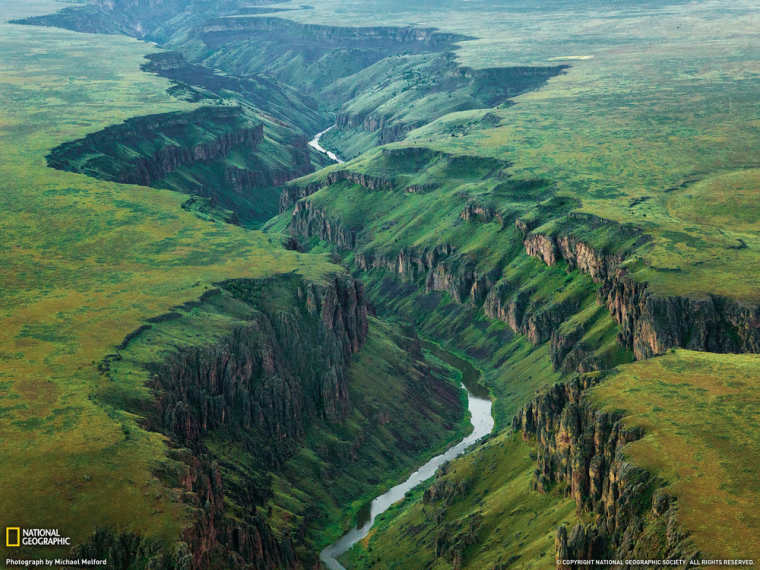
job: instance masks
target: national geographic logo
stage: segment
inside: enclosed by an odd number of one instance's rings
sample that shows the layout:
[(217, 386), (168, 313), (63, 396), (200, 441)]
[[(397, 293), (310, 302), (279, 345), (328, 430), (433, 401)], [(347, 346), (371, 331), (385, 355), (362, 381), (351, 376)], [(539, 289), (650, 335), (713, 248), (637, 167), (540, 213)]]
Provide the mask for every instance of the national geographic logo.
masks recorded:
[(70, 537), (62, 536), (58, 529), (27, 528), (15, 527), (6, 527), (6, 547), (37, 546), (71, 546), (71, 541)]
[(21, 531), (20, 527), (6, 527), (6, 547), (19, 547), (21, 540)]

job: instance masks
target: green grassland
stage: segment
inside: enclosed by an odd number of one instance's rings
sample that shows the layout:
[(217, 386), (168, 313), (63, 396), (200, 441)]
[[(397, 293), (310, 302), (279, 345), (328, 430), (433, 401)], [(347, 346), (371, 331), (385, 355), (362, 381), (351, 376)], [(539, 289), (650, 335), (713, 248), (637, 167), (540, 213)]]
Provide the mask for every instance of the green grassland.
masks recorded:
[[(146, 45), (123, 37), (90, 36), (53, 29), (4, 25), (0, 23), (0, 177), (4, 189), (0, 196), (0, 223), (4, 246), (0, 255), (0, 317), (2, 321), (0, 365), (0, 438), (2, 442), (0, 509), (7, 524), (60, 528), (79, 542), (96, 527), (109, 525), (125, 530), (139, 530), (152, 537), (176, 537), (186, 521), (184, 511), (153, 473), (154, 462), (163, 458), (165, 446), (162, 436), (136, 428), (135, 418), (130, 418), (132, 437), (126, 441), (120, 422), (91, 398), (105, 382), (96, 365), (147, 318), (165, 312), (170, 307), (199, 297), (213, 282), (234, 277), (257, 277), (295, 270), (311, 280), (336, 269), (323, 258), (284, 251), (267, 236), (228, 225), (210, 224), (179, 208), (187, 196), (167, 191), (120, 185), (46, 168), (45, 156), (52, 147), (136, 115), (190, 109), (194, 106), (167, 98), (168, 81), (139, 72)], [(0, 19), (56, 10), (56, 2), (8, 2), (2, 4)]]
[(667, 482), (669, 491), (679, 499), (679, 518), (704, 553), (703, 557), (756, 558), (760, 555), (760, 517), (757, 511), (760, 487), (756, 474), (760, 455), (760, 414), (758, 410), (760, 367), (760, 358), (754, 355), (722, 355), (678, 350), (661, 357), (628, 365), (592, 390), (592, 401), (602, 409), (621, 411), (627, 424), (644, 427), (646, 436), (626, 447), (626, 455)]
[[(654, 239), (638, 247), (626, 267), (654, 293), (700, 296), (715, 294), (755, 304), (760, 301), (758, 181), (760, 50), (755, 38), (760, 18), (752, 2), (638, 3), (635, 9), (581, 2), (569, 13), (512, 2), (440, 2), (424, 11), (397, 0), (377, 3), (325, 0), (313, 8), (288, 12), (289, 19), (335, 25), (431, 25), (477, 38), (459, 43), (457, 63), (477, 69), (508, 65), (572, 65), (539, 90), (516, 97), (512, 106), (465, 111), (433, 90), (415, 108), (399, 80), (348, 104), (345, 110), (363, 113), (381, 103), (384, 114), (413, 122), (443, 108), (447, 114), (411, 132), (405, 141), (364, 153), (346, 165), (334, 166), (296, 182), (305, 185), (343, 168), (392, 181), (390, 190), (371, 190), (343, 181), (306, 198), (345, 226), (363, 233), (359, 251), (343, 253), (349, 267), (359, 254), (383, 256), (449, 243), (455, 245), (457, 268), (491, 273), (505, 300), (523, 298), (534, 311), (552, 311), (565, 301), (574, 307), (561, 332), (581, 331), (579, 343), (604, 367), (619, 370), (592, 392), (598, 406), (623, 411), (630, 423), (644, 426), (647, 435), (626, 450), (632, 459), (660, 476), (679, 499), (681, 522), (704, 552), (721, 557), (758, 557), (757, 483), (758, 431), (754, 394), (760, 371), (756, 357), (678, 352), (637, 364), (617, 345), (615, 321), (596, 305), (594, 283), (561, 264), (550, 268), (526, 255), (513, 219), (536, 221), (542, 231), (569, 229), (604, 251), (626, 251), (636, 238), (609, 229), (585, 227), (577, 211), (636, 226)], [(44, 155), (55, 146), (133, 116), (196, 108), (166, 97), (167, 81), (138, 72), (146, 45), (130, 40), (0, 24), (0, 97), (9, 103), (0, 109), (0, 224), (7, 246), (0, 254), (0, 317), (5, 325), (0, 336), (0, 437), (4, 441), (0, 511), (16, 523), (65, 528), (77, 539), (101, 523), (142, 531), (153, 537), (175, 537), (187, 515), (152, 472), (165, 447), (161, 437), (138, 429), (130, 416), (110, 413), (92, 399), (104, 386), (96, 364), (145, 319), (198, 296), (218, 280), (295, 271), (312, 280), (336, 269), (322, 244), (303, 255), (278, 248), (288, 217), (274, 219), (264, 234), (206, 222), (179, 208), (186, 197), (158, 190), (122, 186), (44, 168)], [(443, 472), (435, 484), (458, 489), (450, 504), (410, 500), (384, 516), (369, 541), (348, 555), (357, 566), (438, 564), (448, 568), (458, 559), (468, 566), (551, 564), (553, 533), (559, 523), (573, 521), (572, 504), (561, 497), (530, 492), (533, 466), (529, 446), (502, 432)], [(382, 316), (396, 316), (483, 369), (499, 429), (538, 388), (563, 379), (552, 367), (547, 344), (537, 346), (443, 293), (422, 294), (414, 281), (402, 281), (377, 270), (366, 276), (367, 287)], [(319, 470), (323, 458), (303, 451), (277, 480), (272, 510), (284, 528), (308, 511), (311, 499), (295, 490), (298, 472)], [(388, 61), (356, 73), (357, 62), (338, 58), (323, 60), (325, 77), (343, 77), (324, 104), (333, 112), (345, 96), (341, 87), (388, 72)], [(310, 487), (323, 505), (323, 530), (310, 537), (316, 545), (334, 537), (360, 506), (361, 499), (339, 514), (342, 499)], [(52, 12), (57, 3), (10, 1), (0, 8), (1, 19)], [(371, 132), (342, 139), (336, 130), (324, 139), (354, 156), (375, 143)], [(387, 340), (396, 333), (381, 330), (363, 357), (369, 366), (383, 353), (398, 356)], [(220, 67), (253, 66), (249, 47), (211, 60)], [(306, 64), (295, 59), (281, 71), (296, 86)], [(402, 56), (411, 74), (429, 69), (428, 57)], [(471, 204), (501, 216), (464, 220), (463, 209)], [(436, 559), (437, 532), (458, 549)], [(373, 386), (364, 386), (371, 401), (388, 404)], [(303, 85), (316, 90), (315, 69)], [(351, 487), (357, 480), (349, 472), (341, 483)], [(327, 434), (310, 433), (317, 447)]]

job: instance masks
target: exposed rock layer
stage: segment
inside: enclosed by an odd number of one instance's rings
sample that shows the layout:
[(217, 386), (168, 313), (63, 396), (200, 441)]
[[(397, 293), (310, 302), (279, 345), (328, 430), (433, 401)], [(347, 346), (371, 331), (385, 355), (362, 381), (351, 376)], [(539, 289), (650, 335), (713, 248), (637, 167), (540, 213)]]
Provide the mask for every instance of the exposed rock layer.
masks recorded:
[(579, 513), (592, 513), (595, 522), (574, 527), (569, 535), (564, 527), (559, 529), (556, 541), (557, 560), (590, 559), (689, 559), (699, 555), (678, 521), (678, 506), (676, 500), (661, 489), (661, 483), (646, 471), (628, 462), (624, 454), (625, 445), (644, 436), (641, 429), (625, 427), (619, 414), (597, 411), (584, 396), (584, 391), (596, 381), (588, 375), (551, 388), (524, 407), (513, 419), (513, 428), (521, 432), (526, 439), (535, 438), (538, 459), (533, 486), (542, 493), (560, 485), (575, 500)]
[[(250, 124), (237, 107), (204, 107), (189, 113), (168, 113), (134, 118), (88, 135), (82, 139), (62, 144), (51, 151), (47, 158), (49, 166), (124, 183), (150, 185), (182, 167), (201, 162), (207, 162), (227, 156), (234, 147), (242, 147), (250, 151), (263, 141), (263, 125)], [(214, 138), (203, 142), (191, 142), (196, 138), (193, 133), (198, 127), (205, 127)], [(123, 151), (131, 145), (151, 149), (140, 153)], [(167, 140), (179, 141), (170, 144)]]
[(460, 255), (451, 244), (443, 244), (435, 247), (412, 248), (403, 246), (396, 254), (371, 251), (356, 248), (362, 228), (347, 228), (337, 220), (330, 217), (310, 200), (302, 200), (297, 203), (292, 216), (290, 229), (296, 235), (308, 238), (314, 236), (331, 243), (341, 250), (355, 250), (354, 264), (361, 272), (380, 268), (393, 273), (406, 280), (419, 283), (425, 290), (446, 292), (458, 303), (470, 302), (482, 307), (487, 316), (507, 323), (513, 331), (521, 333), (535, 344), (551, 341), (551, 354), (555, 369), (584, 372), (602, 368), (604, 364), (588, 354), (594, 349), (588, 349), (578, 342), (586, 331), (580, 324), (567, 334), (558, 327), (570, 318), (588, 301), (582, 291), (568, 296), (558, 302), (533, 301), (531, 289), (521, 289), (521, 284), (507, 281), (501, 276), (501, 269), (516, 252), (506, 252), (503, 258), (491, 271), (485, 272), (478, 268), (476, 259), (466, 255)]
[[(293, 453), (308, 424), (318, 418), (334, 423), (344, 418), (350, 404), (345, 370), (352, 355), (360, 349), (367, 335), (367, 308), (360, 283), (338, 276), (327, 285), (299, 284), (293, 307), (267, 309), (258, 302), (248, 324), (237, 329), (216, 345), (182, 350), (154, 367), (154, 386), (159, 399), (151, 427), (166, 434), (188, 453), (179, 453), (187, 468), (180, 482), (188, 501), (196, 508), (197, 520), (184, 536), (192, 554), (192, 568), (301, 568), (293, 537), (277, 537), (258, 508), (266, 501), (269, 491), (241, 472), (227, 481), (223, 474), (236, 473), (237, 466), (221, 465), (204, 444), (204, 436), (221, 429), (253, 457), (259, 467), (277, 467)], [(236, 281), (223, 284), (237, 297), (247, 302), (269, 295), (274, 282)], [(244, 508), (231, 515), (226, 497)]]
[[(578, 270), (599, 284), (597, 298), (620, 326), (619, 341), (639, 359), (661, 354), (673, 347), (712, 352), (760, 352), (760, 307), (713, 295), (695, 297), (655, 295), (646, 283), (638, 281), (629, 274), (624, 265), (626, 258), (649, 240), (648, 236), (633, 228), (582, 214), (571, 214), (568, 218), (568, 230), (550, 234), (531, 230), (539, 223), (516, 218), (513, 225), (522, 236), (524, 252), (551, 266), (563, 260), (569, 270)], [(552, 309), (554, 315), (542, 314), (543, 324), (537, 323), (535, 314), (526, 322), (518, 299), (512, 299), (507, 307), (503, 305), (504, 291), (518, 286), (500, 281), (500, 263), (490, 271), (477, 270), (475, 261), (457, 254), (450, 244), (412, 249), (402, 247), (398, 252), (378, 254), (359, 249), (355, 261), (361, 270), (381, 267), (411, 278), (423, 277), (426, 289), (447, 291), (458, 302), (483, 303), (486, 314), (509, 323), (513, 330), (525, 334), (535, 342), (548, 341), (558, 325), (580, 307), (578, 299), (567, 301)], [(305, 236), (316, 235), (342, 249), (355, 249), (362, 237), (361, 228), (346, 228), (337, 220), (304, 199), (296, 205), (291, 228), (295, 233)], [(372, 189), (392, 187), (390, 182), (382, 184), (372, 177), (349, 176), (338, 170), (325, 181), (303, 186), (290, 185), (283, 192), (279, 206), (283, 209), (323, 187), (345, 179)], [(585, 231), (601, 228), (614, 233), (624, 245), (609, 252), (601, 251), (573, 234), (575, 226)], [(469, 202), (460, 215), (463, 220), (487, 223), (496, 221), (504, 228), (505, 215), (494, 208)], [(564, 350), (570, 350), (570, 339), (555, 338), (553, 345), (558, 348), (564, 342)], [(577, 369), (582, 372), (593, 369), (596, 365), (588, 363)]]
[(595, 282), (601, 284), (598, 294), (599, 301), (606, 306), (621, 327), (620, 342), (633, 350), (637, 358), (641, 359), (660, 354), (673, 347), (721, 353), (732, 352), (760, 352), (760, 308), (715, 295), (694, 296), (658, 295), (651, 292), (647, 283), (635, 280), (622, 265), (626, 253), (603, 253), (569, 233), (552, 235), (526, 232), (524, 242), (526, 252), (551, 266), (563, 259), (571, 269), (577, 269), (591, 276)]

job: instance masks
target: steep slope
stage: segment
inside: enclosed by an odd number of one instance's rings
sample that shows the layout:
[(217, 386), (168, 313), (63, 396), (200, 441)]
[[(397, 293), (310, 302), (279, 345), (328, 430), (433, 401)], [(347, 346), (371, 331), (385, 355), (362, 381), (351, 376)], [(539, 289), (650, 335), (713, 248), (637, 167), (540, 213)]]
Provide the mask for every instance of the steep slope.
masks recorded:
[(337, 107), (336, 127), (323, 136), (322, 142), (345, 158), (352, 158), (373, 147), (402, 139), (412, 130), (450, 113), (461, 111), (510, 105), (510, 98), (539, 87), (552, 77), (562, 72), (568, 66), (532, 66), (473, 69), (461, 65), (453, 52), (431, 54), (390, 56), (352, 75), (339, 79), (321, 93), (322, 100)]
[[(513, 165), (488, 157), (396, 144), (369, 152), (354, 160), (289, 184), (280, 203), (290, 231), (308, 248), (323, 239), (333, 245), (356, 275), (363, 277), (378, 308), (434, 334), (479, 360), (485, 357), (473, 345), (484, 342), (497, 320), (547, 351), (539, 356), (565, 380), (519, 412), (512, 426), (530, 439), (536, 436), (538, 470), (524, 501), (545, 505), (546, 513), (559, 513), (566, 495), (575, 499), (580, 526), (571, 517), (544, 519), (513, 543), (493, 544), (490, 533), (505, 515), (497, 507), (520, 488), (518, 475), (497, 484), (465, 467), (471, 462), (494, 462), (497, 451), (477, 448), (469, 459), (457, 460), (426, 493), (421, 503), (409, 501), (384, 521), (364, 546), (357, 546), (345, 560), (360, 567), (418, 564), (441, 568), (509, 564), (531, 553), (521, 564), (539, 564), (542, 556), (610, 559), (651, 558), (699, 559), (703, 556), (743, 556), (725, 531), (707, 537), (698, 530), (708, 524), (698, 506), (662, 490), (677, 469), (678, 460), (632, 465), (625, 457), (645, 432), (617, 412), (598, 412), (602, 405), (618, 408), (619, 396), (588, 401), (584, 390), (601, 379), (599, 390), (614, 390), (616, 375), (605, 381), (605, 371), (619, 366), (620, 377), (633, 370), (627, 360), (652, 358), (675, 346), (715, 352), (756, 351), (756, 307), (737, 299), (654, 294), (636, 277), (647, 270), (642, 254), (651, 249), (654, 237), (637, 228), (573, 211), (580, 202), (560, 195), (547, 180), (520, 180), (508, 175)], [(515, 390), (516, 385), (541, 386), (553, 377), (539, 366), (539, 377), (487, 376), (498, 409), (511, 401), (523, 406), (530, 398), (530, 389)], [(478, 332), (455, 326), (457, 312), (483, 319)], [(518, 358), (508, 368), (515, 370), (524, 356), (512, 350), (496, 367)], [(739, 511), (750, 535), (754, 524), (743, 500)], [(561, 520), (573, 530), (561, 528), (555, 540), (553, 526)], [(526, 453), (524, 444), (512, 443), (514, 453)], [(495, 437), (503, 445), (512, 437), (506, 432)], [(453, 303), (461, 303), (467, 308), (452, 313)], [(725, 355), (726, 366), (736, 357)], [(724, 546), (712, 549), (713, 540)]]
[(322, 159), (307, 146), (304, 136), (284, 125), (270, 120), (265, 124), (258, 121), (259, 117), (245, 108), (219, 105), (202, 107), (192, 112), (145, 116), (131, 119), (75, 141), (65, 143), (53, 149), (47, 158), (51, 167), (85, 174), (106, 180), (175, 190), (204, 198), (213, 206), (231, 211), (223, 217), (228, 221), (250, 225), (260, 224), (276, 212), (279, 195), (278, 186), (295, 177), (313, 171)]
[(562, 523), (574, 523), (574, 502), (568, 498), (557, 500), (555, 496), (538, 494), (531, 489), (532, 476), (535, 466), (535, 456), (530, 448), (513, 435), (504, 433), (494, 437), (470, 454), (440, 470), (430, 485), (411, 500), (389, 512), (377, 524), (376, 531), (364, 547), (358, 546), (345, 557), (344, 562), (348, 568), (464, 568), (546, 568), (553, 565), (555, 530)]
[(276, 17), (235, 17), (212, 20), (193, 32), (197, 42), (187, 47), (196, 49), (191, 52), (193, 58), (209, 66), (222, 68), (241, 75), (265, 73), (313, 94), (340, 78), (349, 75), (393, 54), (445, 51), (455, 43), (469, 38), (461, 35), (440, 32), (430, 28), (395, 27), (379, 26), (363, 28), (303, 24)]
[[(267, 567), (306, 567), (313, 564), (328, 525), (337, 533), (352, 517), (338, 507), (355, 500), (360, 505), (371, 480), (378, 489), (416, 463), (418, 455), (431, 452), (459, 431), (463, 408), (457, 388), (425, 364), (418, 342), (379, 322), (367, 323), (367, 309), (360, 286), (344, 276), (330, 277), (326, 283), (309, 283), (292, 275), (264, 280), (234, 280), (206, 293), (200, 302), (177, 307), (130, 335), (100, 368), (111, 381), (96, 397), (116, 414), (127, 412), (143, 417), (145, 428), (166, 434), (172, 442), (171, 462), (161, 468), (159, 477), (170, 487), (176, 487), (193, 514), (183, 537), (192, 556), (192, 568)], [(372, 341), (366, 352), (362, 350), (371, 331)]]
[(243, 78), (220, 73), (203, 66), (189, 63), (179, 52), (162, 52), (146, 55), (147, 62), (141, 67), (145, 71), (152, 72), (171, 80), (173, 84), (169, 93), (195, 101), (211, 100), (216, 102), (234, 100), (257, 113), (294, 127), (304, 133), (312, 134), (321, 130), (327, 126), (327, 121), (319, 111), (319, 106), (315, 100), (271, 78), (258, 75)]

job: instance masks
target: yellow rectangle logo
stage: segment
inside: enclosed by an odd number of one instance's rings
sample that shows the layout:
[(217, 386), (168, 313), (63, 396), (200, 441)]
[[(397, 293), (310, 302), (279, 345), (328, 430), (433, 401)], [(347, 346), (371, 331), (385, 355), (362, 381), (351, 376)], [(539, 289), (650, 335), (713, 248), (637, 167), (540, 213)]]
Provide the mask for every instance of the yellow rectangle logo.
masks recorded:
[(20, 527), (6, 527), (6, 547), (20, 547), (20, 537), (21, 533), (20, 531)]

